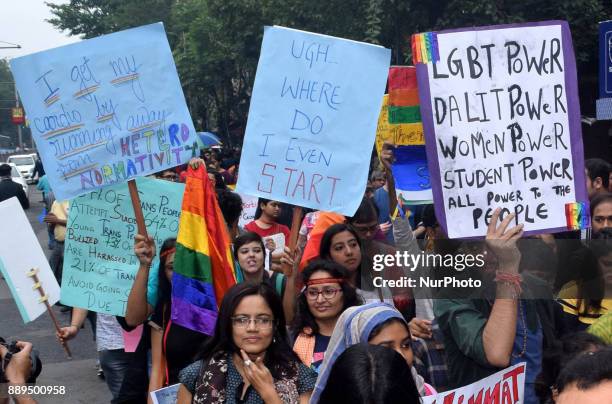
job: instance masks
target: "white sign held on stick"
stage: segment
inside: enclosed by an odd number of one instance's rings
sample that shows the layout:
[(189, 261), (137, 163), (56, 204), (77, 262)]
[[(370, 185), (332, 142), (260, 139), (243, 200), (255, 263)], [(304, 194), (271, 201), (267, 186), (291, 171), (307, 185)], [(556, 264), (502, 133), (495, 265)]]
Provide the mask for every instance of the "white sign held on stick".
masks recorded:
[(40, 301), (41, 297), (38, 290), (33, 288), (34, 282), (32, 278), (27, 275), (32, 269), (38, 269), (38, 278), (51, 306), (60, 300), (60, 287), (52, 272), (47, 259), (29, 222), (17, 198), (14, 197), (0, 203), (0, 220), (3, 228), (13, 230), (0, 232), (0, 269), (12, 293), (24, 322), (26, 323), (34, 320), (47, 310), (46, 305)]

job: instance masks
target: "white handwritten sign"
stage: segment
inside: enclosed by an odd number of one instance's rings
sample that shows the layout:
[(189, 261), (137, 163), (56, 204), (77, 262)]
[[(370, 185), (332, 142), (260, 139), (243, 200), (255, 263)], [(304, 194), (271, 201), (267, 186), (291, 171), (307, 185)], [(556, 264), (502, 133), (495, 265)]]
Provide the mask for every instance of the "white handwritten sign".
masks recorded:
[(502, 217), (510, 213), (516, 213), (515, 224), (524, 223), (527, 233), (567, 230), (566, 204), (587, 201), (584, 177), (584, 168), (574, 55), (568, 25), (564, 22), (545, 22), (515, 25), (487, 27), (437, 33), (437, 51), (440, 59), (437, 63), (417, 64), (417, 75), (429, 165), (437, 216), (450, 238), (484, 236), (495, 207), (503, 208)]
[(390, 50), (378, 46), (280, 27), (267, 27), (264, 34), (260, 59), (255, 80), (241, 161), (241, 169), (236, 190), (243, 193), (321, 210), (334, 211), (349, 215), (354, 214), (362, 198), (367, 180), (369, 160), (373, 144), (390, 61)]
[(525, 363), (520, 363), (496, 373), (475, 383), (453, 390), (431, 396), (421, 397), (423, 404), (446, 404), (489, 403), (507, 404), (524, 403), (525, 371)]
[(241, 214), (239, 218), (238, 226), (244, 228), (245, 225), (254, 220), (258, 202), (259, 198), (243, 194), (239, 194), (242, 200), (242, 210)]
[[(102, 313), (123, 316), (125, 312), (127, 299), (136, 275), (139, 263), (133, 251), (134, 236), (138, 232), (127, 184), (119, 184), (114, 186), (92, 191), (71, 201), (67, 226), (63, 275), (62, 279), (61, 298), (62, 303)], [(147, 231), (150, 237), (154, 238), (158, 253), (165, 239), (171, 237), (176, 237), (184, 189), (184, 184), (138, 177), (137, 183)]]
[(55, 304), (60, 298), (60, 288), (34, 232), (17, 198), (13, 197), (0, 203), (0, 221), (2, 228), (0, 232), (0, 272), (4, 277), (15, 300), (19, 311), (24, 322), (32, 321), (46, 311), (46, 305), (39, 301), (40, 297), (39, 290), (33, 289), (34, 280), (26, 275), (31, 269), (38, 268), (38, 277), (51, 305)]

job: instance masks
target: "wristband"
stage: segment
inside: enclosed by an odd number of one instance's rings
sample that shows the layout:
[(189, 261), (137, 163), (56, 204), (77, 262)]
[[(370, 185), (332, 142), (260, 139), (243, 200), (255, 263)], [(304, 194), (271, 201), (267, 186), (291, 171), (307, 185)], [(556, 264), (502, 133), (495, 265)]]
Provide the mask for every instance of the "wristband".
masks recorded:
[(522, 291), (521, 282), (522, 282), (522, 278), (520, 274), (500, 271), (497, 271), (494, 280), (496, 282), (500, 282), (512, 286), (514, 290), (514, 294), (513, 298), (516, 298), (521, 295)]

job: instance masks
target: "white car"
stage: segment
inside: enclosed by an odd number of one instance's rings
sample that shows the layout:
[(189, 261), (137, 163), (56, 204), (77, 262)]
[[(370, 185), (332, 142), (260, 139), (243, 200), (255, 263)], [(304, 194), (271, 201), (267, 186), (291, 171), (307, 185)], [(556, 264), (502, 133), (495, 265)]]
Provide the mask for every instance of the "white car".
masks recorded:
[(26, 180), (21, 174), (18, 169), (16, 165), (12, 163), (8, 163), (11, 167), (11, 180), (21, 185), (25, 193), (27, 198), (29, 199), (29, 188)]
[(32, 176), (35, 166), (35, 159), (31, 155), (28, 154), (24, 155), (14, 155), (7, 158), (7, 163), (13, 163), (17, 168), (21, 174), (26, 180), (28, 183), (32, 180)]

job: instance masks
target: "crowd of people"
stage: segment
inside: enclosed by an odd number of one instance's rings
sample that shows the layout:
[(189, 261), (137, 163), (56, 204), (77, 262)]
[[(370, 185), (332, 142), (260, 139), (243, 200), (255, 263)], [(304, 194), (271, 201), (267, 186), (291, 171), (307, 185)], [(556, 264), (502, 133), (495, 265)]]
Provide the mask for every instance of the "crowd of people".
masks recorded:
[[(179, 383), (177, 403), (420, 403), (420, 398), (473, 383), (512, 365), (525, 362), (525, 403), (548, 403), (607, 402), (612, 396), (612, 235), (612, 168), (599, 158), (585, 161), (591, 223), (589, 231), (523, 236), (523, 224), (513, 225), (513, 214), (503, 216), (499, 208), (493, 213), (484, 241), (447, 240), (431, 206), (403, 206), (404, 215), (395, 214), (397, 201), (391, 167), (394, 147), (386, 144), (379, 159), (375, 158), (363, 199), (352, 218), (324, 211), (306, 211), (300, 229), (292, 229), (292, 206), (273, 200), (259, 199), (255, 219), (242, 228), (238, 224), (243, 204), (239, 195), (232, 191), (238, 176), (239, 150), (223, 151), (207, 149), (191, 166), (205, 165), (230, 235), (238, 282), (222, 298), (213, 335), (205, 335), (172, 322), (171, 307), (172, 274), (177, 239), (166, 239), (158, 251), (152, 239), (139, 234), (134, 237), (134, 252), (139, 262), (124, 318), (92, 313), (71, 307), (71, 322), (57, 334), (61, 340), (75, 339), (89, 317), (95, 330), (101, 368), (115, 403), (147, 402), (149, 392)], [(479, 252), (486, 257), (481, 271), (456, 271), (453, 276), (475, 276), (484, 284), (480, 291), (436, 288), (374, 286), (374, 278), (379, 275), (392, 280), (404, 277), (437, 276), (439, 267), (423, 265), (411, 271), (398, 264), (388, 265), (379, 273), (373, 269), (376, 255)], [(52, 201), (45, 221), (49, 224), (52, 267), (61, 282), (61, 258), (68, 210), (66, 202)], [(122, 333), (143, 326), (142, 337), (134, 353), (126, 351)], [(185, 167), (157, 173), (160, 180), (185, 181)], [(5, 373), (10, 382), (19, 382), (27, 376), (9, 368)], [(289, 246), (291, 231), (300, 233), (295, 248)]]

